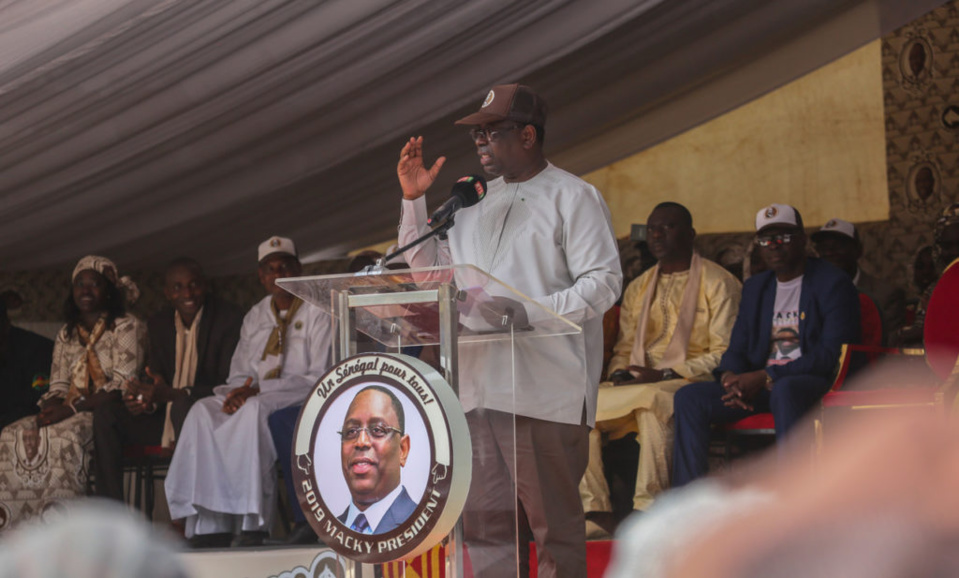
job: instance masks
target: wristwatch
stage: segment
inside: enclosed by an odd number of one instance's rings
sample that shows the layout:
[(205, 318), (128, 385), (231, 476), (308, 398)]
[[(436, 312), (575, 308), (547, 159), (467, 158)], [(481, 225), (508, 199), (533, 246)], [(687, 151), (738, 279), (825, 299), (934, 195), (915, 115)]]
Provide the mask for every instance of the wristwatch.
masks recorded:
[(677, 373), (670, 368), (665, 369), (661, 370), (663, 375), (663, 380), (669, 380), (676, 379), (680, 377)]
[(765, 375), (766, 375), (765, 386), (767, 390), (771, 388), (774, 381), (772, 377), (768, 374), (770, 373), (764, 371)]
[(626, 381), (634, 379), (632, 373), (625, 369), (620, 369), (610, 374), (609, 379), (612, 381)]

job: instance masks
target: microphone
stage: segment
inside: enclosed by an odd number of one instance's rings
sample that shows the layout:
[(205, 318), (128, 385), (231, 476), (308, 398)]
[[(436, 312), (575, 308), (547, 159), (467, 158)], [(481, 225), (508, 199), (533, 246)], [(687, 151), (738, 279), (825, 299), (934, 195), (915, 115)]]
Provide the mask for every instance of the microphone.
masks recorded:
[(449, 219), (461, 208), (473, 206), (483, 199), (487, 191), (487, 184), (485, 179), (478, 175), (468, 175), (460, 178), (452, 187), (451, 196), (443, 205), (434, 212), (427, 222), (431, 226)]

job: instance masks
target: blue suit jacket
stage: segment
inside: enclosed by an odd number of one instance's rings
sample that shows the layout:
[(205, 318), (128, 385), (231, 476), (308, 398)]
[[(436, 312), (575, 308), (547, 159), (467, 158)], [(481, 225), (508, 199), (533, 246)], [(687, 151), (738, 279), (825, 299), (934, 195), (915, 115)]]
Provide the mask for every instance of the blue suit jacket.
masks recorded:
[(821, 259), (807, 258), (801, 288), (799, 332), (802, 357), (784, 365), (766, 367), (769, 355), (773, 313), (777, 284), (774, 272), (767, 271), (747, 279), (744, 285), (738, 316), (731, 334), (729, 346), (713, 375), (718, 378), (727, 370), (738, 374), (765, 368), (773, 380), (793, 375), (815, 375), (828, 378), (834, 372), (843, 343), (857, 343), (860, 339), (861, 325), (858, 293), (850, 278), (839, 269)]
[[(417, 505), (410, 497), (405, 487), (402, 487), (401, 491), (383, 517), (378, 525), (372, 533), (377, 534), (385, 533), (394, 529), (407, 520), (415, 510)], [(349, 510), (349, 506), (338, 518), (340, 522), (345, 524)]]

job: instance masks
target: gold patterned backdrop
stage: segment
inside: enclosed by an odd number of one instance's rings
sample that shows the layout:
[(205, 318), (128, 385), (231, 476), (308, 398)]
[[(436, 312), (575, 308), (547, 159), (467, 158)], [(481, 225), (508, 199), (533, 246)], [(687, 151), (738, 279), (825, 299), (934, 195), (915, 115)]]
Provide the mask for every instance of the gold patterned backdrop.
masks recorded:
[[(911, 296), (916, 297), (912, 281), (912, 260), (919, 248), (932, 242), (932, 226), (939, 211), (946, 205), (959, 200), (959, 174), (956, 167), (959, 160), (959, 0), (954, 0), (881, 39), (881, 54), (887, 173), (890, 218), (886, 221), (857, 223), (864, 248), (863, 268), (906, 289)], [(752, 237), (748, 233), (700, 235), (697, 244), (704, 255), (714, 259), (731, 246), (742, 253)]]
[(956, 201), (959, 178), (956, 169), (959, 139), (959, 2), (952, 1), (883, 39), (882, 50), (884, 99), (886, 116), (887, 165), (891, 214), (890, 221), (870, 231), (874, 248), (870, 255), (873, 268), (887, 279), (911, 279), (910, 261), (919, 247), (932, 242), (932, 223), (943, 206)]

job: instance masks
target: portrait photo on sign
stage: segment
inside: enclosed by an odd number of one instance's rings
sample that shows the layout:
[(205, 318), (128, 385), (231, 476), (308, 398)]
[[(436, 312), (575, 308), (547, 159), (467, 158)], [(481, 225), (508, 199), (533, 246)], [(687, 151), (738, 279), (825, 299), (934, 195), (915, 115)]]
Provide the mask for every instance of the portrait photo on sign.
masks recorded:
[(16, 448), (16, 454), (18, 466), (25, 469), (32, 469), (41, 465), (46, 458), (48, 442), (45, 430), (41, 428), (27, 427), (17, 431)]
[(318, 426), (313, 458), (316, 465), (316, 484), (323, 502), (343, 525), (361, 533), (376, 534), (388, 532), (404, 522), (423, 498), (433, 457), (426, 426), (416, 403), (404, 390), (374, 381), (367, 381), (350, 387), (330, 403)]

